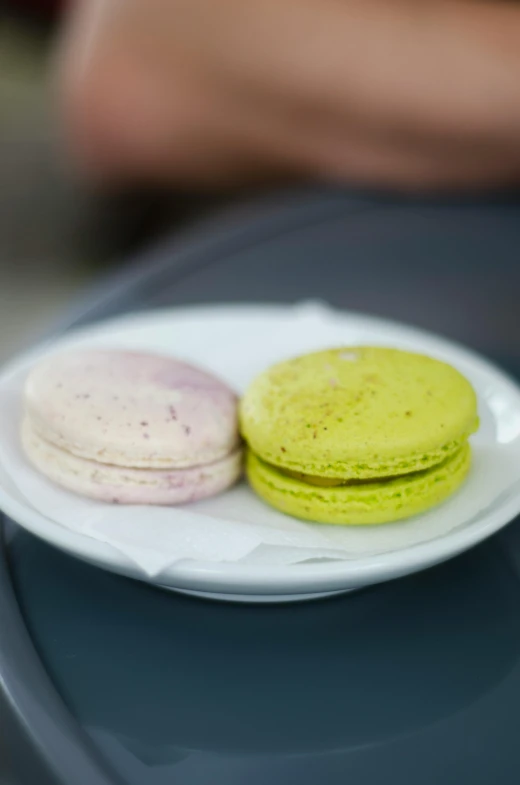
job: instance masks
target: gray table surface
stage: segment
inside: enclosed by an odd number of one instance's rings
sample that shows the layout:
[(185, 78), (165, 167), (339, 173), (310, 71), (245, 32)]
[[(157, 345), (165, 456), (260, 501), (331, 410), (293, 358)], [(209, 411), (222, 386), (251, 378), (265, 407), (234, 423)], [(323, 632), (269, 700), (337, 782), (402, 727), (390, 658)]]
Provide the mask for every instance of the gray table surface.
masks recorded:
[[(512, 785), (520, 780), (520, 527), (514, 524), (488, 542), (441, 567), (343, 598), (285, 607), (243, 607), (204, 602), (173, 595), (94, 569), (56, 551), (17, 528), (7, 526), (9, 539), (0, 568), (0, 681), (9, 760), (17, 782), (39, 783), (155, 785), (221, 783), (352, 783), (356, 785), (462, 785)], [(302, 195), (254, 210), (162, 245), (77, 307), (70, 320), (82, 323), (124, 311), (157, 306), (220, 301), (291, 301), (318, 296), (337, 305), (400, 319), (459, 339), (499, 361), (520, 378), (519, 284), (520, 206), (514, 199), (445, 203), (397, 201), (330, 193)]]

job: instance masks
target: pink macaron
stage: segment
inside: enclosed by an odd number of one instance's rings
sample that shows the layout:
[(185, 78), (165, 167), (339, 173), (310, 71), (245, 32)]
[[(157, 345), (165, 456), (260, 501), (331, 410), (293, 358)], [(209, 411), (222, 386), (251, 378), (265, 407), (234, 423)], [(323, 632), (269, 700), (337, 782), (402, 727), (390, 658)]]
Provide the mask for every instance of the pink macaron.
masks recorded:
[(236, 481), (241, 472), (241, 451), (237, 420), (237, 397), (229, 387), (209, 373), (170, 357), (127, 351), (94, 349), (52, 356), (41, 362), (29, 373), (24, 390), (24, 418), (22, 426), (22, 443), (28, 459), (44, 475), (66, 489), (102, 501), (125, 504), (180, 504), (204, 498), (223, 491)]

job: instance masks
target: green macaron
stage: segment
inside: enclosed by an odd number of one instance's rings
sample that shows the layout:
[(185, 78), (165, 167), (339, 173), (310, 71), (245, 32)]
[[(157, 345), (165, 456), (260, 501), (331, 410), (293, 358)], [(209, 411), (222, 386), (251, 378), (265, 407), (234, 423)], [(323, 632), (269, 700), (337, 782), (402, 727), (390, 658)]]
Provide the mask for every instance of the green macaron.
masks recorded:
[(471, 459), (468, 437), (478, 428), (477, 398), (471, 385), (454, 367), (429, 357), (395, 349), (365, 347), (348, 347), (309, 354), (271, 367), (254, 380), (242, 400), (240, 412), (242, 434), (249, 446), (247, 466), (249, 481), (259, 495), (274, 507), (294, 516), (318, 522), (352, 524), (382, 523), (410, 517), (441, 502), (458, 488), (469, 471)]

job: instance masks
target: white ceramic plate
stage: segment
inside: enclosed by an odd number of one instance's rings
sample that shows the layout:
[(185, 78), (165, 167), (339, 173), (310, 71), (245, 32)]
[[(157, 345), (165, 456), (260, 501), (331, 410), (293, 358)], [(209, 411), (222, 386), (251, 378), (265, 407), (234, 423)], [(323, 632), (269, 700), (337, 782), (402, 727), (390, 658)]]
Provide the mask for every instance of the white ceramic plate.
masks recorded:
[[(449, 559), (492, 535), (520, 513), (520, 388), (497, 368), (465, 349), (430, 334), (377, 319), (329, 311), (310, 310), (305, 320), (305, 307), (246, 306), (192, 308), (132, 315), (105, 323), (66, 337), (57, 345), (41, 347), (21, 357), (5, 369), (0, 380), (29, 366), (45, 352), (77, 345), (125, 346), (180, 355), (214, 371), (242, 391), (252, 377), (272, 362), (306, 351), (337, 345), (359, 344), (388, 345), (411, 349), (444, 359), (460, 369), (473, 383), (478, 393), (482, 427), (474, 439), (475, 465), (467, 483), (453, 499), (428, 514), (428, 526), (437, 525), (440, 535), (434, 534), (426, 541), (343, 560), (289, 564), (184, 560), (170, 565), (150, 581), (163, 587), (221, 599), (256, 601), (282, 601), (309, 598), (342, 592), (403, 576)], [(0, 506), (9, 516), (32, 533), (68, 553), (97, 566), (141, 580), (147, 579), (133, 561), (113, 546), (73, 530), (50, 520), (29, 504), (5, 470), (0, 465)], [(258, 522), (259, 509), (276, 526), (275, 513), (261, 504), (245, 486), (237, 491), (251, 506)], [(394, 526), (409, 528), (424, 525), (423, 517)], [(456, 514), (456, 524), (446, 531), (445, 520)]]

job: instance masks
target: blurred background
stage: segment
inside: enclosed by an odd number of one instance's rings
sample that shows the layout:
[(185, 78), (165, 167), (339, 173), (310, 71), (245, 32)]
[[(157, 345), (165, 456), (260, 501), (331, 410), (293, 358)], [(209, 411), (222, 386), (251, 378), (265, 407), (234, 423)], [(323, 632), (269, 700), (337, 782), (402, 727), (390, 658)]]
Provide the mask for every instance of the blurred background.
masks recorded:
[(56, 136), (49, 104), (46, 75), (49, 46), (52, 37), (57, 8), (51, 2), (11, 4), (7, 2), (0, 11), (0, 181), (2, 185), (0, 192), (0, 361), (39, 332), (41, 328), (93, 273), (87, 251), (81, 239), (80, 223), (89, 211), (88, 198), (60, 172), (56, 154)]
[(50, 77), (52, 48), (60, 18), (60, 0), (2, 0), (0, 9), (0, 362), (45, 333), (78, 293), (97, 276), (112, 268), (171, 225), (182, 225), (211, 208), (216, 200), (187, 193), (177, 194), (147, 191), (111, 193), (90, 190), (80, 178), (75, 178), (60, 152), (60, 131)]
[[(519, 7), (508, 3), (366, 3), (352, 6), (369, 12), (365, 17), (342, 3), (298, 0), (249, 4), (246, 16), (238, 0), (100, 2), (72, 0), (0, 0), (0, 362), (44, 334), (88, 284), (158, 239), (221, 207), (273, 188), (283, 194), (283, 183), (343, 186), (378, 202), (370, 188), (389, 188), (395, 204), (379, 258), (382, 270), (390, 270), (395, 292), (375, 289), (369, 276), (342, 293), (338, 305), (399, 318), (470, 342), (479, 324), (481, 351), (501, 340), (509, 345), (516, 326), (517, 239), (509, 227), (518, 226), (510, 207), (493, 207), (492, 189), (517, 187), (520, 180), (518, 46)], [(96, 188), (74, 173), (70, 160), (93, 163), (95, 170), (127, 175), (135, 181), (165, 183), (161, 186)], [(66, 88), (58, 105), (54, 75), (59, 26), (68, 7), (72, 10), (59, 70)], [(446, 315), (443, 328), (437, 319), (427, 258), (436, 253), (435, 277)], [(463, 201), (476, 188), (488, 206), (472, 218)], [(307, 295), (322, 291), (319, 269), (301, 269), (308, 280)], [(371, 217), (366, 237), (359, 241), (363, 255), (377, 257), (370, 245), (378, 219)], [(350, 34), (364, 42), (349, 60), (345, 39)], [(69, 144), (74, 138), (77, 156), (69, 156), (63, 135), (66, 114)], [(411, 8), (423, 11), (409, 28)], [(446, 272), (442, 285), (438, 267), (442, 263)], [(224, 298), (232, 295), (219, 278)], [(286, 299), (296, 296), (292, 280)], [(432, 27), (430, 14), (439, 14)]]

